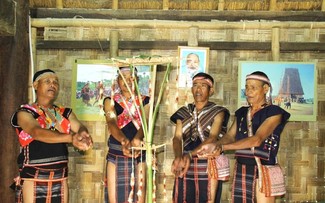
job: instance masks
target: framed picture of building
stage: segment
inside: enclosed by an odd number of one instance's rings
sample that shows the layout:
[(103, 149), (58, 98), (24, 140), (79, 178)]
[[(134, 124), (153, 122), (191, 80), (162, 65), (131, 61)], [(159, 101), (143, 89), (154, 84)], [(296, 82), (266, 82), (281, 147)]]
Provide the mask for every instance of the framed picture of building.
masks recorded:
[(200, 72), (204, 72), (208, 69), (209, 61), (209, 48), (207, 47), (197, 47), (179, 46), (178, 48), (179, 64), (178, 85), (178, 87), (182, 88), (187, 87), (191, 87), (192, 85), (192, 78), (196, 73)]
[(316, 121), (317, 111), (317, 87), (316, 64), (312, 62), (281, 62), (259, 61), (239, 61), (238, 80), (238, 107), (242, 106), (247, 104), (245, 93), (245, 79), (247, 75), (255, 71), (261, 71), (268, 75), (272, 85), (272, 95), (271, 95), (273, 104), (280, 106), (291, 114), (290, 121)]
[[(118, 74), (118, 70), (117, 63), (110, 60), (76, 60), (72, 72), (72, 83), (71, 106), (74, 112), (80, 120), (95, 121), (103, 121), (105, 120), (103, 108), (103, 102), (105, 97), (111, 96), (111, 92), (113, 84), (116, 83), (116, 79)], [(140, 93), (143, 95), (149, 95), (150, 71), (150, 65), (136, 65), (134, 66), (137, 70), (139, 80), (138, 84)]]

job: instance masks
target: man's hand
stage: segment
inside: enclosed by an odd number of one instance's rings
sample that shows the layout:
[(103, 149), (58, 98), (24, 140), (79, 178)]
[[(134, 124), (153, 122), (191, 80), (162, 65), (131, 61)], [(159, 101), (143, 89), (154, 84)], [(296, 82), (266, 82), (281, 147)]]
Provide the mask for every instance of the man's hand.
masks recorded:
[(132, 157), (131, 146), (131, 141), (130, 143), (129, 139), (126, 138), (121, 141), (123, 155), (127, 156), (128, 157)]
[(216, 143), (208, 143), (203, 145), (202, 145), (200, 149), (197, 152), (198, 157), (205, 157), (216, 156), (219, 154), (215, 154), (218, 152), (218, 146), (217, 148)]
[(79, 132), (72, 135), (72, 142), (73, 146), (80, 150), (84, 151), (89, 149), (93, 144), (91, 136), (89, 135), (87, 131), (79, 131)]
[[(135, 138), (131, 141), (131, 147), (141, 147), (143, 146), (143, 142), (139, 139)], [(133, 157), (135, 158), (139, 156), (141, 152), (141, 149), (134, 149), (133, 152)], [(131, 152), (132, 154), (132, 151)]]
[(190, 166), (191, 158), (189, 154), (187, 154), (189, 153), (185, 154), (181, 157), (175, 158), (172, 164), (172, 169), (171, 167), (172, 173), (174, 173), (176, 177), (178, 177), (182, 178), (187, 172)]
[(181, 172), (183, 167), (182, 166), (182, 157), (179, 157), (175, 158), (172, 164), (171, 169), (172, 173), (177, 177), (179, 177), (180, 173)]

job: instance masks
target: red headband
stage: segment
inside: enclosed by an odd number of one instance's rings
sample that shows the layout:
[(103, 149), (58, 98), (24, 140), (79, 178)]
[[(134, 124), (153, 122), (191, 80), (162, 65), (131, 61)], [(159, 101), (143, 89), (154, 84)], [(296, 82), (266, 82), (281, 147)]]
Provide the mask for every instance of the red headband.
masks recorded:
[(209, 79), (205, 77), (201, 76), (198, 76), (193, 78), (193, 82), (197, 80), (203, 80), (207, 82), (210, 87), (213, 87), (212, 81)]

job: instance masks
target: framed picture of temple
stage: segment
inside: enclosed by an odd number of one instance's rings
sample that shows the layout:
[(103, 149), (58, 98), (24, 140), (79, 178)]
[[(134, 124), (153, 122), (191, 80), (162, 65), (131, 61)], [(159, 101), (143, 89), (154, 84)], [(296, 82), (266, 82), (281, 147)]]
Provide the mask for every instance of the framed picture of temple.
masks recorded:
[(316, 67), (316, 63), (310, 62), (283, 62), (261, 61), (240, 61), (238, 71), (238, 107), (242, 106), (247, 104), (245, 93), (245, 79), (247, 75), (255, 71), (261, 71), (268, 75), (272, 85), (272, 93), (271, 95), (273, 104), (280, 106), (291, 114), (290, 121), (316, 121), (317, 111), (317, 86)]
[(206, 72), (209, 62), (209, 47), (197, 47), (179, 46), (178, 48), (179, 64), (178, 83), (178, 87), (182, 88), (187, 87), (192, 87), (192, 77), (199, 72)]

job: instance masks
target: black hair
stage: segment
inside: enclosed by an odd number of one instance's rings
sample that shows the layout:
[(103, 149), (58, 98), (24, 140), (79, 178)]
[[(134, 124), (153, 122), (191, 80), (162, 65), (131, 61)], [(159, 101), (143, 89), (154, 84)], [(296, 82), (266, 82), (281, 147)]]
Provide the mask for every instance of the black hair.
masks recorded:
[(33, 82), (35, 82), (36, 79), (41, 75), (45, 73), (55, 73), (53, 70), (49, 69), (46, 69), (38, 71), (34, 74), (33, 78)]

